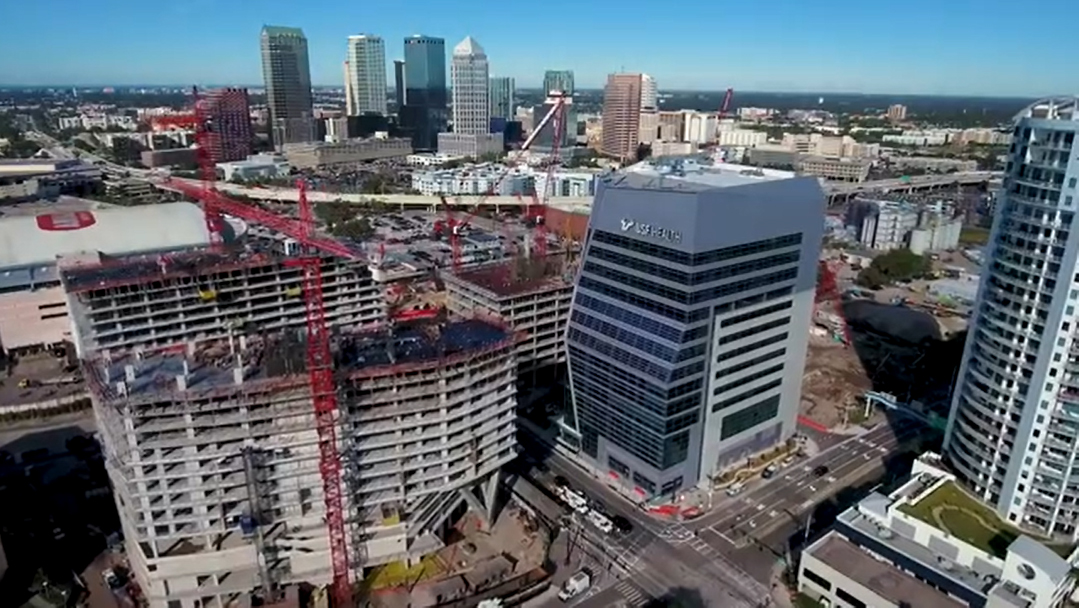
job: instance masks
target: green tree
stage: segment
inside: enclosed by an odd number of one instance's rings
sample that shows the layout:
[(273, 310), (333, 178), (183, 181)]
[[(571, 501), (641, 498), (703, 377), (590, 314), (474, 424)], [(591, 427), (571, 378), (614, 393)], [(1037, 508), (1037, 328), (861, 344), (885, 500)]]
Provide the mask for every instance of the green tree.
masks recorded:
[(369, 220), (365, 217), (346, 221), (336, 226), (332, 231), (334, 235), (339, 237), (357, 240), (362, 240), (372, 237), (375, 231)]
[(343, 202), (333, 201), (335, 202), (316, 203), (315, 208), (315, 215), (328, 226), (331, 232), (335, 232), (335, 230), (338, 226), (355, 219), (356, 213), (350, 204)]
[(926, 256), (919, 256), (907, 249), (897, 249), (883, 254), (873, 259), (870, 265), (861, 271), (857, 278), (857, 284), (872, 289), (878, 289), (889, 284), (921, 278), (928, 276), (931, 270), (931, 260)]

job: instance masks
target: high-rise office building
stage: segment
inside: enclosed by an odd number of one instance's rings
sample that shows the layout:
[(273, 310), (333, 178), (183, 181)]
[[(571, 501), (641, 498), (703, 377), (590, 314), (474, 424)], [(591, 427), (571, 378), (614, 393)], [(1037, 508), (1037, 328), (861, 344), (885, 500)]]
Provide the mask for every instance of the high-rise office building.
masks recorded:
[(574, 80), (574, 74), (572, 70), (546, 70), (544, 77), (544, 93), (549, 93), (553, 91), (559, 91), (565, 95), (572, 97), (575, 91)]
[(790, 437), (794, 433), (822, 238), (825, 197), (815, 178), (730, 164), (704, 168), (687, 162), (666, 166), (643, 163), (601, 180), (597, 187), (567, 335), (571, 405), (564, 421), (563, 441), (578, 448), (586, 462), (643, 499), (677, 493), (680, 487), (708, 486), (717, 473)]
[[(574, 84), (574, 73), (570, 70), (546, 70), (544, 77), (543, 89), (546, 93), (559, 92), (565, 97), (565, 108), (563, 118), (564, 124), (561, 137), (558, 143), (560, 150), (569, 152), (576, 142), (578, 123), (577, 112), (573, 104)], [(550, 124), (534, 140), (531, 148), (539, 152), (547, 152), (554, 146), (554, 133)], [(533, 107), (533, 119), (537, 125), (553, 106), (552, 103), (546, 101)]]
[(457, 134), (485, 134), (489, 132), (490, 118), (489, 91), (489, 65), (484, 49), (469, 35), (454, 48), (451, 64), (452, 104), (453, 130)]
[(490, 109), (490, 114), (492, 118), (498, 118), (509, 120), (515, 116), (515, 79), (511, 77), (491, 77), (489, 87)]
[(400, 114), (402, 125), (411, 131), (414, 150), (434, 150), (437, 145), (437, 134), (445, 130), (447, 122), (447, 89), (445, 43), (444, 39), (419, 35), (415, 35), (404, 39), (405, 78), (405, 104)]
[(491, 121), (489, 93), (490, 82), (488, 60), (483, 48), (469, 35), (454, 48), (451, 65), (453, 132), (438, 134), (438, 149), (440, 153), (476, 157), (490, 153), (503, 151), (502, 133), (490, 134)]
[(405, 73), (406, 69), (404, 60), (394, 60), (395, 92), (395, 99), (398, 113), (403, 108), (406, 102), (406, 97), (405, 93), (406, 81)]
[(250, 114), (248, 91), (242, 88), (224, 88), (205, 92), (199, 101), (214, 127), (208, 134), (208, 149), (210, 158), (213, 163), (236, 161), (245, 159), (251, 154), (254, 141), (254, 134)]
[(1041, 100), (1025, 108), (1016, 118), (1012, 147), (985, 256), (980, 285), (953, 398), (944, 447), (950, 465), (961, 483), (1013, 523), (1075, 540), (1079, 521), (1079, 503), (1072, 498), (1079, 481), (1079, 469), (1072, 464), (1079, 452), (1079, 276), (1079, 232), (1073, 225), (1079, 197), (1079, 165), (1073, 160), (1079, 125), (1079, 99), (1069, 98)]
[(267, 103), (270, 115), (271, 134), (274, 144), (279, 147), (285, 144), (315, 140), (315, 126), (307, 41), (301, 29), (297, 28), (274, 26), (264, 26), (261, 32), (261, 57)]
[(640, 100), (641, 111), (653, 111), (658, 109), (658, 90), (656, 82), (654, 78), (647, 74), (641, 74), (641, 102)]
[(356, 115), (355, 108), (355, 99), (353, 91), (350, 67), (349, 61), (347, 60), (343, 62), (344, 86), (344, 91), (346, 106), (346, 116), (352, 116)]
[(385, 115), (387, 111), (386, 62), (384, 42), (381, 37), (365, 34), (361, 35), (348, 36), (348, 50), (349, 78), (353, 99), (351, 115), (374, 114)]
[(602, 126), (601, 153), (625, 161), (632, 161), (636, 159), (639, 136), (641, 91), (642, 87), (642, 74), (610, 74), (604, 92), (604, 99), (602, 117)]

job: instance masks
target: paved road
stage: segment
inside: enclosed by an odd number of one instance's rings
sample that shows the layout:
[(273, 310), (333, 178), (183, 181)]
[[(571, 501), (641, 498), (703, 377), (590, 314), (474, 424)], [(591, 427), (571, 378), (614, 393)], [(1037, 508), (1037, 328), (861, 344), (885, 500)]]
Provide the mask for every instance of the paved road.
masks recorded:
[(625, 579), (609, 586), (598, 585), (585, 597), (577, 599), (574, 604), (589, 608), (616, 605), (612, 600), (616, 595), (629, 605), (642, 605), (650, 597), (661, 597), (674, 587), (697, 590), (710, 606), (726, 608), (753, 608), (768, 595), (766, 588), (707, 547), (703, 550), (689, 543), (693, 535), (685, 529), (678, 530), (655, 520), (560, 454), (554, 453), (546, 461), (552, 472), (564, 476), (572, 485), (604, 503), (610, 513), (625, 517), (633, 523), (634, 531), (626, 539), (617, 539), (589, 530), (584, 537), (590, 544), (610, 547), (614, 555), (612, 569), (621, 569), (628, 573)]
[(864, 434), (849, 438), (811, 458), (797, 463), (779, 473), (775, 478), (759, 482), (722, 507), (686, 524), (692, 530), (710, 529), (722, 535), (737, 528), (748, 534), (774, 520), (802, 513), (844, 487), (842, 482), (851, 478), (859, 471), (879, 464), (880, 460), (892, 453), (900, 443), (918, 434), (923, 426), (915, 420), (904, 420), (895, 425), (884, 424)]
[(626, 553), (626, 580), (598, 586), (589, 596), (578, 600), (579, 605), (589, 607), (611, 606), (623, 601), (628, 607), (644, 604), (646, 596), (660, 597), (672, 589), (680, 587), (698, 591), (711, 605), (729, 607), (769, 605), (760, 603), (769, 599), (768, 580), (752, 578), (729, 557), (751, 546), (760, 537), (805, 515), (810, 508), (832, 496), (855, 478), (874, 469), (903, 442), (921, 432), (922, 424), (914, 420), (903, 420), (891, 425), (882, 425), (862, 435), (849, 438), (835, 446), (782, 472), (775, 478), (753, 486), (735, 499), (722, 498), (713, 511), (692, 522), (670, 524), (654, 519), (560, 453), (554, 453), (546, 460), (552, 471), (566, 477), (573, 486), (604, 502), (610, 512), (628, 517), (635, 527), (632, 546)]

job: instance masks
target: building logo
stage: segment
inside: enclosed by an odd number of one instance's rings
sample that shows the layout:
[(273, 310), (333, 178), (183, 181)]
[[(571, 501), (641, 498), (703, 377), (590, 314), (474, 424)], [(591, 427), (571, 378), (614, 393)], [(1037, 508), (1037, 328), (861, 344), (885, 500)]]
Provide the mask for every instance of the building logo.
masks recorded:
[(621, 230), (624, 232), (632, 232), (638, 235), (674, 243), (680, 243), (682, 239), (681, 232), (670, 229), (647, 224), (643, 224), (627, 218), (621, 219)]
[(90, 212), (86, 211), (76, 211), (78, 212), (67, 213), (47, 214), (36, 216), (37, 225), (39, 229), (47, 231), (68, 231), (86, 228), (95, 224), (96, 220), (95, 216)]

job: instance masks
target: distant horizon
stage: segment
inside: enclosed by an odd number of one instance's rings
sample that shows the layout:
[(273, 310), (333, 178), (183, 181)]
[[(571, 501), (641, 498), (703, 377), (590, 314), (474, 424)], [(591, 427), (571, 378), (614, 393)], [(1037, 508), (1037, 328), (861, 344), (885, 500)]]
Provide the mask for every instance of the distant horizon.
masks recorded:
[[(740, 95), (778, 95), (801, 96), (848, 96), (914, 98), (959, 99), (1028, 100), (1035, 100), (1059, 95), (1002, 95), (980, 94), (975, 95), (953, 94), (875, 92), (845, 91), (781, 90), (746, 90), (742, 91), (735, 89), (735, 99)], [(0, 92), (9, 91), (28, 91), (54, 89), (94, 90), (108, 88), (124, 90), (139, 89), (189, 89), (194, 86), (209, 88), (224, 88), (228, 87), (252, 89), (265, 89), (265, 84), (238, 84), (234, 83), (192, 84), (53, 84), (13, 85), (0, 83)], [(726, 88), (707, 89), (675, 88), (677, 89), (659, 89), (659, 95), (683, 93), (708, 93), (725, 94)], [(312, 84), (312, 89), (344, 89), (342, 84)], [(532, 86), (518, 86), (515, 90), (522, 91), (541, 90), (542, 84)], [(604, 87), (579, 87), (578, 91), (601, 92)], [(394, 91), (394, 87), (387, 87), (387, 91)]]

